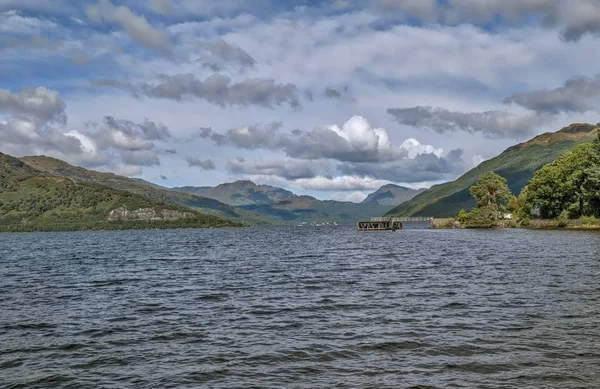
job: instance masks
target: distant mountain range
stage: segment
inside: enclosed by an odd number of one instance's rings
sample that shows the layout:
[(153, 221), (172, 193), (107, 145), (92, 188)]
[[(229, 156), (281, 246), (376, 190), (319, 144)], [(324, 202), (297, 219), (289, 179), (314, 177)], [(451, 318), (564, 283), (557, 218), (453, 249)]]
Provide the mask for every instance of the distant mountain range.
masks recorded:
[(190, 193), (199, 196), (211, 198), (233, 206), (260, 205), (264, 205), (273, 204), (297, 195), (291, 192), (277, 187), (266, 185), (257, 185), (250, 181), (243, 180), (230, 183), (226, 183), (213, 187), (206, 186), (200, 187), (194, 187), (190, 186), (175, 188), (173, 190)]
[(210, 198), (246, 211), (258, 214), (277, 223), (293, 224), (335, 222), (342, 224), (353, 224), (358, 220), (380, 215), (386, 212), (392, 207), (406, 201), (421, 192), (416, 190), (395, 185), (386, 185), (370, 195), (360, 204), (336, 201), (323, 201), (310, 196), (300, 196), (281, 188), (267, 185), (257, 185), (250, 181), (238, 181), (222, 184), (215, 187), (185, 187), (173, 188), (173, 190)]
[[(167, 188), (142, 180), (94, 171), (72, 165), (54, 158), (43, 156), (24, 157), (18, 159), (3, 154), (4, 159), (20, 166), (20, 169), (7, 169), (8, 163), (0, 171), (0, 178), (5, 186), (14, 179), (26, 185), (28, 177), (21, 180), (18, 175), (28, 171), (35, 172), (35, 177), (43, 177), (52, 182), (72, 183), (78, 186), (92, 186), (117, 191), (121, 194), (135, 195), (137, 199), (145, 199), (149, 208), (166, 203), (174, 209), (187, 208), (202, 214), (215, 216), (241, 222), (247, 225), (282, 224), (315, 224), (329, 222), (335, 222), (339, 224), (354, 224), (357, 220), (380, 215), (389, 210), (391, 205), (399, 204), (420, 192), (392, 185), (387, 185), (371, 195), (361, 204), (335, 201), (322, 201), (310, 196), (300, 196), (281, 188), (265, 185), (257, 185), (250, 181), (238, 181), (219, 185), (215, 187), (195, 187)], [(9, 188), (18, 192), (25, 188), (16, 183)], [(14, 197), (14, 194), (3, 194), (0, 187), (0, 202), (4, 195)], [(103, 208), (101, 214), (107, 217), (105, 213), (111, 211)], [(53, 191), (44, 195), (52, 196)], [(39, 201), (31, 198), (32, 202)]]
[(375, 192), (370, 194), (362, 203), (365, 204), (377, 204), (389, 207), (394, 207), (412, 199), (417, 195), (425, 191), (427, 189), (420, 189), (416, 190), (392, 184), (388, 184), (383, 186)]
[(238, 181), (211, 187), (193, 187), (167, 188), (142, 180), (93, 171), (71, 165), (61, 160), (43, 156), (16, 158), (0, 153), (0, 231), (17, 230), (50, 230), (104, 228), (140, 228), (174, 226), (221, 226), (236, 225), (225, 219), (241, 222), (247, 225), (268, 224), (318, 224), (328, 222), (353, 225), (358, 220), (380, 215), (423, 216), (443, 217), (456, 215), (460, 209), (470, 210), (475, 204), (468, 192), (470, 186), (485, 172), (494, 171), (506, 178), (510, 189), (516, 195), (540, 167), (581, 143), (591, 141), (597, 136), (597, 126), (589, 124), (573, 124), (555, 133), (546, 133), (509, 148), (498, 156), (482, 163), (456, 180), (424, 190), (415, 190), (394, 185), (385, 185), (370, 195), (361, 203), (319, 200), (310, 196), (301, 196), (281, 188), (265, 185), (257, 185), (250, 181)]
[(448, 217), (456, 216), (461, 209), (469, 210), (476, 206), (474, 199), (469, 195), (469, 189), (485, 172), (493, 171), (507, 179), (507, 183), (513, 194), (518, 195), (522, 189), (533, 176), (534, 172), (544, 165), (553, 161), (559, 156), (565, 152), (584, 142), (591, 142), (597, 137), (598, 129), (597, 125), (577, 123), (566, 127), (554, 133), (544, 133), (526, 142), (510, 147), (498, 156), (482, 163), (454, 181), (435, 186), (389, 211), (386, 215)]

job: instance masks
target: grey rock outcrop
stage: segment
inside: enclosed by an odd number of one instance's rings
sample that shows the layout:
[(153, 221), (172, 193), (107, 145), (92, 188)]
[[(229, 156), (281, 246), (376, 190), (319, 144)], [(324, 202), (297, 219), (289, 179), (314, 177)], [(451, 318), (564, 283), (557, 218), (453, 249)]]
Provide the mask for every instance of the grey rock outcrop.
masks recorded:
[(190, 218), (194, 217), (194, 214), (186, 212), (171, 210), (163, 210), (159, 213), (152, 208), (142, 208), (135, 210), (128, 210), (124, 207), (120, 207), (109, 212), (108, 216), (108, 220), (113, 221), (132, 221), (136, 220), (151, 221), (176, 221), (182, 219)]

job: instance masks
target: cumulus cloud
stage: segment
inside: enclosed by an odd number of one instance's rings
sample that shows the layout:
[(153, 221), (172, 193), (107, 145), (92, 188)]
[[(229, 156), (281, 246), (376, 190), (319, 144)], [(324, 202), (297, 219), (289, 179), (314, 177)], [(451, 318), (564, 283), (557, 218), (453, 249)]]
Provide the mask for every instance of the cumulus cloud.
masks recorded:
[(65, 111), (66, 105), (57, 92), (43, 87), (33, 88), (28, 87), (14, 93), (8, 90), (0, 89), (0, 147), (3, 151), (17, 155), (50, 154), (74, 162), (91, 165), (99, 164), (106, 162), (106, 156), (98, 151), (96, 143), (92, 139), (77, 131), (64, 132), (59, 128), (67, 124), (67, 117)]
[(441, 148), (436, 148), (430, 145), (424, 145), (414, 138), (409, 138), (401, 144), (400, 148), (406, 150), (407, 156), (410, 159), (415, 159), (418, 155), (429, 154), (433, 154), (439, 158), (443, 156), (444, 150)]
[(341, 192), (343, 193), (336, 193), (331, 196), (331, 199), (336, 201), (347, 202), (360, 203), (367, 198), (367, 194), (363, 192), (356, 191), (356, 192), (347, 193)]
[(459, 112), (438, 108), (423, 106), (388, 109), (387, 112), (400, 124), (420, 128), (427, 128), (439, 133), (444, 133), (458, 131), (464, 131), (470, 133), (481, 133), (489, 137), (497, 137), (518, 138), (535, 133), (541, 124), (546, 123), (550, 118), (538, 115), (534, 112), (530, 111), (519, 114), (514, 114), (502, 111), (468, 112)]
[(364, 117), (356, 116), (349, 120), (341, 127), (336, 125), (322, 126), (309, 131), (295, 130), (290, 133), (280, 132), (281, 123), (274, 123), (262, 129), (257, 126), (246, 126), (228, 131), (224, 134), (215, 133), (209, 129), (202, 130), (201, 137), (209, 138), (219, 145), (230, 145), (245, 149), (267, 149), (275, 151), (284, 151), (288, 157), (299, 159), (329, 159), (358, 162), (363, 161), (377, 161), (397, 158), (405, 154), (404, 150), (392, 148), (386, 129), (380, 128), (373, 128)]
[(351, 191), (368, 190), (370, 191), (379, 189), (382, 186), (390, 183), (389, 181), (350, 175), (341, 175), (343, 176), (329, 177), (317, 177), (297, 180), (297, 184), (302, 188), (306, 190), (327, 191)]
[(392, 182), (413, 183), (427, 181), (438, 181), (448, 178), (453, 178), (468, 166), (462, 159), (462, 150), (458, 149), (445, 153), (443, 149), (423, 144), (413, 138), (408, 139), (399, 147), (392, 147), (385, 129), (371, 127), (367, 120), (361, 117), (353, 117), (341, 127), (335, 125), (319, 127), (309, 132), (294, 130), (291, 134), (280, 132), (280, 124), (263, 129), (256, 127), (243, 127), (218, 135), (208, 128), (200, 130), (200, 136), (211, 139), (219, 145), (229, 145), (244, 149), (267, 149), (284, 152), (288, 158), (284, 160), (268, 161), (249, 161), (243, 158), (228, 160), (227, 167), (230, 172), (238, 175), (278, 177), (308, 190), (356, 191), (372, 189), (374, 180), (379, 184)]
[(504, 104), (514, 103), (531, 110), (541, 113), (546, 113), (553, 114), (574, 112), (580, 113), (598, 109), (598, 97), (600, 97), (600, 74), (592, 78), (579, 77), (569, 80), (562, 86), (558, 88), (550, 90), (539, 90), (528, 92), (515, 94), (505, 99)]
[(112, 116), (106, 116), (104, 119), (104, 123), (108, 128), (119, 131), (132, 137), (136, 137), (148, 140), (164, 140), (172, 137), (169, 128), (165, 125), (161, 123), (156, 123), (147, 119), (145, 119), (143, 123), (139, 124), (128, 120), (117, 119)]
[(295, 180), (307, 178), (312, 178), (324, 173), (331, 169), (331, 165), (325, 161), (286, 160), (280, 161), (266, 161), (250, 162), (243, 158), (230, 159), (227, 163), (227, 168), (230, 173), (238, 175), (262, 175), (282, 177), (288, 180)]
[(133, 40), (145, 47), (159, 52), (163, 54), (169, 54), (171, 51), (171, 46), (165, 32), (151, 26), (145, 17), (135, 14), (127, 6), (115, 6), (108, 0), (101, 0), (98, 4), (85, 7), (85, 12), (88, 18), (93, 22), (98, 24), (103, 22), (119, 24)]
[(454, 178), (468, 167), (462, 159), (463, 150), (457, 149), (449, 152), (446, 156), (440, 157), (434, 154), (420, 154), (412, 158), (401, 159), (379, 163), (347, 163), (338, 165), (338, 169), (341, 173), (361, 177), (368, 177), (398, 183), (414, 183), (428, 181), (436, 181)]
[(29, 118), (34, 118), (46, 122), (55, 122), (61, 124), (65, 124), (67, 120), (65, 111), (66, 105), (57, 92), (44, 87), (30, 88), (28, 87), (14, 93), (6, 89), (0, 89), (0, 111), (7, 111), (18, 115), (22, 115)]
[(221, 74), (214, 74), (203, 81), (198, 79), (194, 74), (165, 75), (161, 76), (156, 84), (147, 82), (137, 85), (131, 85), (117, 81), (101, 80), (103, 86), (109, 86), (131, 90), (136, 96), (146, 96), (152, 98), (161, 98), (179, 101), (186, 99), (199, 98), (220, 106), (232, 105), (249, 106), (253, 105), (271, 108), (276, 105), (278, 106), (286, 104), (294, 108), (299, 106), (298, 89), (294, 84), (277, 84), (274, 80), (261, 78), (251, 78), (233, 84), (231, 78)]
[(215, 170), (216, 166), (216, 164), (211, 159), (207, 159), (203, 160), (199, 158), (195, 157), (186, 157), (185, 159), (187, 162), (189, 167), (198, 167), (204, 170)]
[(237, 66), (241, 68), (253, 67), (256, 63), (255, 59), (242, 49), (232, 45), (222, 39), (218, 39), (213, 41), (199, 43), (199, 47), (205, 50), (208, 54), (208, 58), (200, 60), (203, 62), (203, 66), (214, 71), (220, 71), (230, 65)]

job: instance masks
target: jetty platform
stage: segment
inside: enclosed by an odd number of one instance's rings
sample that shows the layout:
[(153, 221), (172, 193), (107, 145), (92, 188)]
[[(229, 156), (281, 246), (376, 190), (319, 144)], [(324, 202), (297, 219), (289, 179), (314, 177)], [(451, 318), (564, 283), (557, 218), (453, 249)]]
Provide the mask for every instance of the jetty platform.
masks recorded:
[(428, 217), (375, 217), (368, 221), (361, 221), (357, 222), (357, 231), (394, 231), (403, 229), (403, 223), (412, 222), (430, 222), (434, 218)]

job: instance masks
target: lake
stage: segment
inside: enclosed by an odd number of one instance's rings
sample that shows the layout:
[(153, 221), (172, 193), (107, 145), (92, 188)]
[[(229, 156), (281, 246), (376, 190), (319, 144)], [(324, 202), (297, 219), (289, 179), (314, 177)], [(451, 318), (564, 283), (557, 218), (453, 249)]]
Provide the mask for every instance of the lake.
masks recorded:
[(600, 234), (595, 232), (507, 230), (406, 230), (394, 232), (358, 232), (352, 227), (272, 227), (236, 229), (8, 234), (0, 234), (0, 387), (17, 388), (349, 388), (600, 388)]

